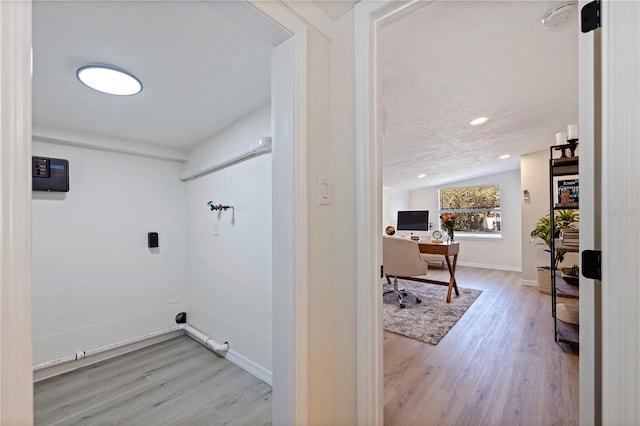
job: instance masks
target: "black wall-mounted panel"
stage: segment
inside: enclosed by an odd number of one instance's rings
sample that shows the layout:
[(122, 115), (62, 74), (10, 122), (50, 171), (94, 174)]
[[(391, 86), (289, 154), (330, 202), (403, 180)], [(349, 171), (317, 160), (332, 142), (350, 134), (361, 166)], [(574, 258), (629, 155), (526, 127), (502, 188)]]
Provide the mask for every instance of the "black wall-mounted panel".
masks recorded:
[(44, 191), (69, 192), (69, 160), (32, 156), (32, 189), (35, 191)]
[(149, 232), (148, 235), (148, 247), (151, 248), (155, 248), (159, 247), (159, 237), (157, 232)]

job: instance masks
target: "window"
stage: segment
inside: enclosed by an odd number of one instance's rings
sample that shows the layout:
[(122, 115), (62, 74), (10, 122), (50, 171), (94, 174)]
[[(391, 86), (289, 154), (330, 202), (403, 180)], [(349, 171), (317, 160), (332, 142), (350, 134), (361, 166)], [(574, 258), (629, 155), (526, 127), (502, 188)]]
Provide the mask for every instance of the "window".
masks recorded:
[(488, 185), (484, 186), (473, 186), (467, 187), (445, 188), (439, 191), (439, 215), (454, 213), (458, 215), (458, 219), (455, 228), (456, 231), (464, 233), (483, 235), (491, 234), (496, 235), (501, 235), (500, 190), (499, 185)]

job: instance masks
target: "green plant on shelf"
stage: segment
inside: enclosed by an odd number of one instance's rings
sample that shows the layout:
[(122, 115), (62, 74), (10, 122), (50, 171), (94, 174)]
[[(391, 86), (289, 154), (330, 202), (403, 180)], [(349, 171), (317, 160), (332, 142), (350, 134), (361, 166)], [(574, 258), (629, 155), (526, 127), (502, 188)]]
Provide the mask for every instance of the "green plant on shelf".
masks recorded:
[[(561, 230), (577, 228), (579, 221), (579, 213), (577, 210), (567, 209), (565, 210), (554, 210), (554, 236), (551, 235), (551, 217), (549, 213), (539, 219), (536, 223), (535, 227), (531, 232), (532, 242), (538, 239), (543, 241), (538, 243), (548, 247), (545, 251), (551, 253), (552, 240), (559, 237)], [(564, 259), (566, 251), (556, 249), (554, 259), (554, 269), (557, 270), (559, 265)]]

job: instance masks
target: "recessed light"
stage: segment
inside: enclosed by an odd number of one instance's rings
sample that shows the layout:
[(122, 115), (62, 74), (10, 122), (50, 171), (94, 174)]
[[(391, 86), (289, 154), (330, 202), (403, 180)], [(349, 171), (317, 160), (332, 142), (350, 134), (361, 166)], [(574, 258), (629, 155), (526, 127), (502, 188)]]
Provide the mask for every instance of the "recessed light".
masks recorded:
[(76, 72), (77, 78), (85, 85), (95, 90), (108, 94), (124, 96), (139, 94), (142, 90), (142, 83), (133, 75), (119, 68), (107, 65), (87, 65), (79, 68)]
[(426, 174), (421, 174), (417, 176), (419, 179), (425, 178), (426, 176)]
[(474, 126), (482, 124), (488, 121), (488, 118), (486, 117), (478, 117), (480, 118), (473, 119), (470, 123), (470, 125)]
[(511, 155), (507, 154), (500, 156), (499, 159), (507, 159), (511, 157)]

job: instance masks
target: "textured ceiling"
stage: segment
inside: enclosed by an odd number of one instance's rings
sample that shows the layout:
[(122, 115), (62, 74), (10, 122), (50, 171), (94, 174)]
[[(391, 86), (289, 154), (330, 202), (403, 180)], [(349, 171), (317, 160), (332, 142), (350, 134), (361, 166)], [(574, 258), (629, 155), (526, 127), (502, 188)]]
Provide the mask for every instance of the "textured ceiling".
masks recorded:
[[(555, 2), (529, 1), (483, 1), (471, 2), (451, 1), (432, 3), (381, 28), (379, 40), (379, 63), (381, 79), (380, 120), (384, 185), (404, 190), (444, 184), (518, 168), (520, 155), (544, 149), (555, 142), (554, 135), (578, 119), (578, 78), (577, 13), (559, 27), (547, 28), (539, 20)], [(489, 116), (487, 124), (471, 127), (468, 122), (479, 116)], [(497, 158), (504, 154), (511, 154), (511, 158), (505, 161)], [(421, 174), (426, 174), (425, 179), (416, 178)]]
[[(87, 132), (183, 148), (194, 145), (270, 100), (270, 57), (272, 48), (288, 35), (243, 2), (202, 2), (48, 1), (35, 1), (33, 15), (34, 28), (33, 41), (34, 62), (33, 81), (33, 120), (35, 126)], [(79, 66), (92, 63), (102, 63), (121, 67), (137, 75), (144, 83), (144, 92), (132, 97), (113, 97), (89, 89), (76, 81), (75, 72)]]

